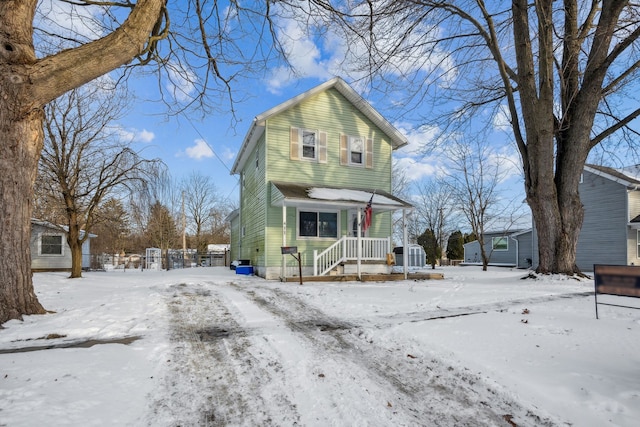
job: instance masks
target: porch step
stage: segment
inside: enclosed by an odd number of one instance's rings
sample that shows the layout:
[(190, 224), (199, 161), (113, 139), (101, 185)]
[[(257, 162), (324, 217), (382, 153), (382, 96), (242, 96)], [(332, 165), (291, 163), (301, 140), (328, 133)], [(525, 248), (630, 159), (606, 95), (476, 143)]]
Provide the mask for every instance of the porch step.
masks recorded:
[[(337, 282), (358, 281), (358, 276), (354, 274), (349, 274), (347, 275), (317, 276), (303, 276), (302, 281), (305, 282)], [(360, 281), (365, 282), (373, 282), (400, 281), (404, 280), (404, 273), (393, 273), (389, 274), (362, 274)], [(419, 273), (409, 273), (406, 280), (440, 280), (444, 279), (444, 273), (427, 273), (421, 272)], [(288, 277), (280, 281), (291, 282), (300, 282), (299, 277), (295, 276), (296, 277)]]

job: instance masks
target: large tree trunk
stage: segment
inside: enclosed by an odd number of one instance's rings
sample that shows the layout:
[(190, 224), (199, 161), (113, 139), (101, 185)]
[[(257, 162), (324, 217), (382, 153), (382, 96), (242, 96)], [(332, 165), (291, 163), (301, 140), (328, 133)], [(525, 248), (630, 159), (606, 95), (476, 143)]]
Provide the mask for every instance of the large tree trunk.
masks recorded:
[(0, 5), (0, 324), (26, 314), (45, 313), (34, 292), (31, 274), (30, 229), (34, 183), (43, 142), (43, 106), (53, 99), (132, 60), (144, 47), (165, 3), (165, 0), (139, 0), (124, 23), (119, 29), (103, 38), (77, 48), (64, 50), (57, 54), (38, 60), (35, 54), (32, 38), (33, 21), (37, 0), (1, 0)]
[(70, 278), (78, 278), (82, 277), (82, 247), (83, 241), (80, 237), (81, 232), (80, 228), (77, 224), (77, 217), (74, 215), (72, 220), (69, 223), (69, 231), (67, 237), (67, 242), (71, 251), (71, 261), (72, 261)]
[(33, 291), (31, 271), (30, 237), (33, 187), (35, 180), (38, 162), (43, 142), (43, 111), (38, 108), (29, 108), (25, 101), (30, 95), (24, 83), (27, 79), (25, 65), (36, 60), (31, 40), (31, 23), (36, 2), (19, 2), (5, 1), (0, 3), (0, 246), (0, 324), (10, 319), (19, 318), (25, 314), (39, 314), (44, 312)]
[(0, 324), (10, 319), (19, 318), (26, 314), (41, 314), (45, 311), (38, 301), (33, 289), (31, 273), (30, 231), (31, 227), (32, 197), (38, 162), (43, 141), (42, 126), (42, 110), (33, 111), (25, 117), (17, 118), (10, 113), (16, 110), (14, 97), (6, 96), (6, 77), (0, 80), (0, 172), (0, 227)]

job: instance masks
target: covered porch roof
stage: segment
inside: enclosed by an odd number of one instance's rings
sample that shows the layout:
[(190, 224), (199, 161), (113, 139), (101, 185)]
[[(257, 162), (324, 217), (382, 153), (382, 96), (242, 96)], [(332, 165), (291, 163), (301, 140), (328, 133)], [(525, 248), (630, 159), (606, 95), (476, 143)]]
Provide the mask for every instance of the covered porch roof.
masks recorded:
[(384, 191), (349, 187), (342, 187), (318, 185), (305, 185), (277, 182), (271, 182), (272, 187), (271, 198), (271, 206), (303, 206), (311, 208), (324, 208), (345, 209), (360, 208), (366, 205), (373, 195), (372, 208), (378, 211), (393, 211), (401, 209), (410, 209), (414, 207), (409, 203)]

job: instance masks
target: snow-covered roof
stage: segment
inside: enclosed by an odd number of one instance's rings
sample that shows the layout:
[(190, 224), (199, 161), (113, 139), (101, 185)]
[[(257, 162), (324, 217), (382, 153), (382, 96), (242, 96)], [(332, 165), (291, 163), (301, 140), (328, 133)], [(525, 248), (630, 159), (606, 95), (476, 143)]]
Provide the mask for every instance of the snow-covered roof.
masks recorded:
[[(48, 221), (40, 220), (33, 218), (32, 217), (31, 222), (32, 225), (36, 225), (54, 230), (68, 232), (68, 226), (64, 225), (57, 225), (52, 223)], [(89, 238), (97, 238), (97, 234), (89, 233)], [(82, 237), (86, 231), (80, 229), (81, 237)]]
[(207, 246), (207, 250), (209, 253), (216, 252), (222, 252), (229, 251), (230, 249), (230, 244), (208, 244)]
[(283, 199), (288, 205), (311, 204), (329, 204), (334, 206), (349, 207), (365, 206), (371, 200), (373, 209), (384, 210), (391, 210), (413, 208), (411, 204), (384, 191), (380, 190), (354, 188), (322, 186), (302, 185), (279, 182), (271, 182), (279, 194), (274, 194), (272, 198), (272, 203), (278, 205)]

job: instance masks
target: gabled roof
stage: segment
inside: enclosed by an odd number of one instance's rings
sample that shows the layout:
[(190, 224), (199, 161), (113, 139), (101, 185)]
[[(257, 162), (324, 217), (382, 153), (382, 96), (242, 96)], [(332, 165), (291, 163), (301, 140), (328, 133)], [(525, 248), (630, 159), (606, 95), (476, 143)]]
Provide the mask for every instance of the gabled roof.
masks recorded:
[(640, 165), (633, 166), (621, 169), (616, 169), (608, 167), (590, 164), (585, 164), (584, 170), (603, 177), (628, 187), (635, 187), (640, 186)]
[(282, 103), (256, 116), (253, 121), (245, 137), (235, 162), (231, 170), (231, 174), (235, 174), (239, 173), (258, 140), (264, 131), (265, 124), (268, 119), (307, 100), (317, 94), (333, 88), (339, 92), (364, 115), (385, 133), (390, 138), (393, 149), (397, 149), (407, 144), (408, 142), (407, 138), (378, 112), (363, 98), (340, 77), (334, 77), (334, 78)]
[[(58, 231), (68, 232), (68, 226), (64, 225), (56, 225), (48, 221), (40, 220), (35, 218), (31, 218), (31, 224)], [(95, 234), (89, 232), (89, 238), (94, 238), (99, 237)], [(84, 230), (80, 230), (81, 236), (83, 236), (85, 232)]]

